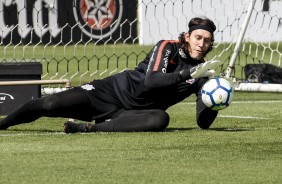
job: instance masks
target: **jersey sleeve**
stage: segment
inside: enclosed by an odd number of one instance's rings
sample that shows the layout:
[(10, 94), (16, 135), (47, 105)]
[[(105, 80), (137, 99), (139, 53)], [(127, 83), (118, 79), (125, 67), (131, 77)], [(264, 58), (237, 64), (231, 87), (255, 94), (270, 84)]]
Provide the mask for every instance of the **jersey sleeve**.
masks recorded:
[(145, 81), (145, 85), (147, 89), (166, 87), (180, 82), (183, 81), (183, 76), (180, 71), (176, 71), (172, 69), (177, 64), (173, 60), (174, 57), (178, 51), (178, 49), (176, 50), (173, 44), (177, 41), (163, 40), (156, 44), (151, 53), (149, 63), (147, 68)]

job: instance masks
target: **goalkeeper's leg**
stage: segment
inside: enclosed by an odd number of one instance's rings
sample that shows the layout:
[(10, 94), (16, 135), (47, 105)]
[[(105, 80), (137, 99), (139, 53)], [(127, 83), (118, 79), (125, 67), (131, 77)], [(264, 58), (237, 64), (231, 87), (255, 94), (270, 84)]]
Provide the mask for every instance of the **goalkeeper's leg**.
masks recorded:
[(164, 130), (168, 126), (169, 122), (169, 115), (165, 111), (157, 109), (153, 109), (149, 110), (134, 110), (124, 111), (116, 118), (100, 123), (96, 124), (86, 123), (81, 123), (77, 124), (72, 122), (65, 123), (65, 127), (64, 131), (67, 133), (86, 132), (98, 132), (96, 131), (105, 132), (127, 132), (160, 131)]
[(63, 117), (83, 120), (88, 121), (92, 121), (91, 109), (91, 105), (88, 98), (82, 90), (74, 88), (69, 90), (41, 98), (32, 100), (28, 102), (20, 108), (0, 121), (0, 130), (4, 130), (11, 126), (31, 122), (43, 116), (50, 117)]

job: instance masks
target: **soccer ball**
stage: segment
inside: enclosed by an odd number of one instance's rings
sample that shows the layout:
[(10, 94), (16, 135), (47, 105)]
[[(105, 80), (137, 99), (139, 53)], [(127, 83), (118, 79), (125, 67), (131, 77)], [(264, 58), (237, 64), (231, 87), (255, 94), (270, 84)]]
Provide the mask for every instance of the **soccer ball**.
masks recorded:
[(213, 78), (209, 80), (208, 80), (203, 86), (201, 90), (202, 100), (205, 105), (213, 110), (221, 110), (229, 106), (232, 100), (234, 89), (233, 87), (226, 79), (222, 78)]

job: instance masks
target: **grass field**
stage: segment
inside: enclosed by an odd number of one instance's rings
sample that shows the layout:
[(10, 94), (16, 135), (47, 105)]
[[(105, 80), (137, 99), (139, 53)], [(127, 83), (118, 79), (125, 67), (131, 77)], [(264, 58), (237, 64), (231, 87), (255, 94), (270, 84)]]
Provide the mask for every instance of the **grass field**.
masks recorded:
[(272, 93), (248, 93), (236, 92), (233, 102), (230, 107), (220, 112), (217, 119), (209, 130), (201, 130), (197, 128), (195, 121), (195, 111), (194, 96), (179, 104), (172, 107), (168, 110), (171, 117), (171, 121), (166, 131), (157, 133), (99, 133), (66, 135), (62, 132), (64, 119), (42, 118), (33, 123), (12, 127), (5, 131), (0, 131), (0, 154), (1, 160), (0, 183), (29, 183), (81, 183), (162, 183), (184, 184), (191, 183), (237, 183), (255, 184), (260, 183), (282, 183), (282, 126), (281, 122), (282, 94)]
[[(121, 183), (159, 183), (164, 184), (217, 183), (248, 183), (282, 183), (282, 135), (281, 126), (282, 93), (248, 93), (236, 92), (232, 105), (227, 109), (220, 111), (219, 116), (209, 130), (201, 130), (197, 128), (195, 121), (195, 97), (189, 98), (183, 102), (168, 109), (171, 121), (166, 131), (155, 133), (99, 133), (66, 135), (62, 132), (65, 119), (42, 118), (33, 123), (12, 127), (5, 131), (0, 131), (0, 184), (25, 183), (31, 184), (46, 183)], [(128, 68), (132, 68), (145, 57), (151, 46), (142, 47), (134, 45), (117, 44), (104, 46), (83, 45), (53, 46), (45, 47), (41, 45), (28, 47), (22, 46), (0, 46), (1, 53), (0, 60), (5, 62), (28, 61), (40, 61), (43, 65), (43, 79), (49, 79), (66, 78), (71, 79), (72, 85), (78, 85), (92, 79), (106, 76)], [(264, 53), (264, 47), (258, 50), (251, 50), (255, 47), (244, 46), (248, 49), (248, 56), (243, 51), (240, 57), (240, 61), (236, 67), (236, 77), (241, 77), (246, 63), (262, 61), (268, 62), (272, 58), (273, 62), (279, 62), (280, 55), (268, 53), (254, 60), (255, 53)], [(220, 55), (220, 59), (226, 61), (222, 68), (225, 68), (231, 55), (232, 49), (227, 49), (224, 54), (220, 54), (227, 47), (221, 43), (212, 53), (211, 58), (215, 55)], [(278, 50), (281, 50), (281, 43)]]

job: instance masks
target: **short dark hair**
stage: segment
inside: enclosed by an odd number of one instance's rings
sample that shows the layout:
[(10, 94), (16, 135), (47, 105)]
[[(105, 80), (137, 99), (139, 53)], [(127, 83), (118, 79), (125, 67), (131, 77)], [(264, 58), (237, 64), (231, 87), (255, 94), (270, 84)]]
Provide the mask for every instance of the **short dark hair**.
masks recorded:
[[(193, 27), (198, 26), (203, 26), (207, 27), (209, 32), (211, 32), (212, 36), (211, 43), (209, 48), (206, 54), (210, 52), (213, 48), (214, 39), (214, 35), (213, 33), (216, 29), (216, 27), (213, 21), (205, 17), (201, 18), (202, 17), (195, 17), (190, 20), (188, 24), (188, 28), (189, 28), (188, 32), (190, 35), (193, 30), (194, 30)], [(186, 51), (188, 53), (187, 47), (188, 49), (188, 44), (185, 40), (185, 32), (182, 32), (179, 36), (180, 47)]]

